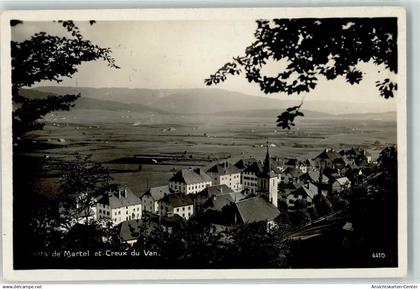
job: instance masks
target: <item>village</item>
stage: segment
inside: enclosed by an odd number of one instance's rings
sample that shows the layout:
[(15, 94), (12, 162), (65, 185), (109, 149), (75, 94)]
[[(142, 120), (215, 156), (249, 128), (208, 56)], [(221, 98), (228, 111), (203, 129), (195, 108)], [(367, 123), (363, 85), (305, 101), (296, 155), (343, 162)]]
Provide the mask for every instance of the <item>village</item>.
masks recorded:
[[(233, 164), (226, 161), (215, 163), (206, 170), (197, 167), (179, 170), (169, 179), (167, 184), (156, 187), (151, 187), (142, 193), (136, 194), (127, 186), (116, 186), (114, 190), (97, 197), (87, 216), (81, 210), (74, 220), (74, 224), (95, 221), (110, 224), (118, 229), (120, 241), (132, 246), (146, 226), (161, 227), (169, 232), (194, 216), (204, 217), (217, 230), (223, 230), (233, 226), (258, 222), (265, 223), (268, 229), (276, 225), (275, 220), (285, 213), (291, 216), (295, 225), (302, 225), (333, 213), (333, 206), (343, 193), (350, 191), (355, 184), (362, 185), (375, 177), (369, 168), (375, 165), (369, 152), (365, 149), (355, 148), (337, 151), (332, 148), (325, 149), (312, 159), (299, 160), (295, 159), (283, 159), (271, 156), (270, 147), (267, 142), (265, 159), (261, 161), (254, 158), (241, 159)], [(352, 224), (347, 222), (342, 229), (352, 231)], [(306, 212), (302, 219), (302, 211)]]

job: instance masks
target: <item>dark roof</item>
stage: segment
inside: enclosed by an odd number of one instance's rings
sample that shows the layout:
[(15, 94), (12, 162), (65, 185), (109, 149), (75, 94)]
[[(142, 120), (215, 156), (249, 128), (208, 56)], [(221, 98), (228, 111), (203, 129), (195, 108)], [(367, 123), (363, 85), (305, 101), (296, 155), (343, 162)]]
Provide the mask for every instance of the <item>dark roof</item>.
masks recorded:
[(327, 159), (332, 161), (338, 158), (341, 158), (341, 155), (337, 153), (337, 152), (333, 150), (329, 150), (325, 149), (322, 153), (315, 157), (314, 159)]
[(160, 220), (161, 225), (165, 226), (166, 227), (171, 227), (180, 225), (184, 223), (185, 222), (183, 218), (177, 214), (172, 215), (174, 216), (162, 216)]
[(290, 159), (285, 159), (284, 164), (288, 166), (296, 166), (298, 162), (298, 160), (296, 159), (288, 158)]
[(256, 161), (250, 165), (246, 168), (245, 168), (243, 172), (249, 173), (253, 173), (258, 174), (262, 172), (263, 167), (261, 163)]
[(175, 193), (167, 195), (161, 199), (161, 202), (164, 202), (169, 204), (173, 207), (179, 207), (193, 205), (193, 197), (190, 195), (186, 195), (182, 193)]
[(209, 169), (205, 172), (209, 173), (213, 173), (219, 175), (237, 174), (241, 172), (237, 167), (233, 165), (228, 162), (225, 162), (221, 164), (219, 163), (214, 165)]
[(303, 185), (302, 183), (290, 182), (285, 183), (281, 182), (278, 186), (279, 190), (282, 190), (287, 189), (294, 190), (298, 188), (302, 185)]
[(162, 186), (150, 188), (146, 191), (144, 195), (148, 195), (152, 197), (154, 199), (152, 200), (158, 201), (168, 194), (173, 193), (170, 189), (168, 185), (164, 185), (166, 186)]
[(289, 175), (296, 178), (297, 177), (298, 177), (303, 174), (302, 173), (299, 169), (298, 169), (294, 167), (289, 167), (285, 169), (283, 173), (285, 175)]
[(220, 195), (224, 194), (228, 194), (233, 193), (233, 190), (231, 188), (224, 184), (220, 185), (216, 185), (207, 187), (198, 193), (200, 196), (207, 197), (211, 197)]
[(315, 195), (317, 195), (318, 192), (312, 189), (316, 188), (315, 186), (308, 188), (305, 186), (300, 186), (299, 188), (294, 191), (290, 192), (290, 194), (298, 194), (308, 196), (311, 198), (309, 199), (313, 199)]
[(140, 198), (135, 195), (129, 188), (125, 187), (119, 187), (114, 190), (114, 191), (106, 193), (98, 198), (96, 202), (110, 206), (113, 210), (113, 208), (117, 208), (135, 205), (141, 204), (141, 202)]
[(169, 182), (177, 182), (187, 184), (193, 184), (207, 182), (211, 182), (211, 178), (202, 170), (198, 168), (194, 169), (183, 169), (177, 172), (174, 176), (170, 178)]
[(248, 223), (264, 221), (269, 221), (275, 219), (280, 213), (278, 209), (273, 205), (261, 197), (257, 196), (255, 197), (247, 198), (235, 203), (236, 208), (240, 218), (243, 223)]
[(210, 198), (203, 204), (203, 208), (206, 209), (211, 209), (217, 211), (221, 211), (223, 207), (232, 203), (234, 203), (234, 200), (230, 194), (224, 194), (226, 195), (221, 195)]
[(306, 165), (314, 167), (318, 166), (317, 165), (317, 164), (314, 160), (310, 159), (306, 159), (303, 163)]
[[(308, 172), (302, 175), (301, 176), (300, 178), (304, 180), (307, 180), (316, 183), (318, 183), (319, 179), (319, 171), (308, 171)], [(327, 183), (329, 182), (329, 178), (323, 174), (322, 177), (322, 183)]]
[(358, 155), (358, 152), (353, 148), (350, 149), (344, 152), (346, 153), (343, 154), (350, 156), (354, 156)]
[(238, 169), (242, 170), (246, 168), (252, 164), (252, 163), (256, 162), (256, 159), (254, 158), (247, 158), (249, 159), (244, 159), (238, 160), (235, 164), (235, 165)]

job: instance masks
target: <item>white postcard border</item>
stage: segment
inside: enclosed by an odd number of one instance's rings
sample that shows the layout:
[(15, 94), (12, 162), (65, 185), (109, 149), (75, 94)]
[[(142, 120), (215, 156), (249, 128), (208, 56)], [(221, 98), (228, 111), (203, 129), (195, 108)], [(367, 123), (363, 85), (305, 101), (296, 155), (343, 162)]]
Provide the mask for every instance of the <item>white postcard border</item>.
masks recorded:
[(20, 10), (2, 12), (1, 21), (1, 43), (10, 43), (11, 38), (10, 19), (18, 19), (29, 21), (46, 21), (64, 19), (79, 21), (94, 19), (98, 21), (121, 21), (200, 20), (233, 19), (237, 20), (269, 18), (340, 17), (398, 17), (398, 97), (397, 120), (398, 165), (398, 268), (303, 269), (261, 269), (175, 270), (64, 270), (13, 270), (12, 201), (12, 122), (11, 79), (10, 45), (1, 45), (1, 156), (2, 188), (3, 263), (4, 277), (6, 281), (71, 281), (82, 280), (86, 281), (103, 280), (174, 280), (257, 279), (310, 278), (377, 278), (404, 277), (407, 272), (407, 170), (406, 89), (406, 12), (403, 7), (380, 7), (366, 6), (364, 7), (309, 7), (287, 8), (198, 8), (176, 9), (135, 9), (107, 10), (51, 10), (29, 11)]

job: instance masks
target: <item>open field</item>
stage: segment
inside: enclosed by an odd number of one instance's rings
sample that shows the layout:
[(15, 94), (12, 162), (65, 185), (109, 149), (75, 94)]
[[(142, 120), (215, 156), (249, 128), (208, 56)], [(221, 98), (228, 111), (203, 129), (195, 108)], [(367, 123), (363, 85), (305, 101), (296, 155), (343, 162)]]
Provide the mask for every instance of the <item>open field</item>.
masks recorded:
[(136, 193), (141, 193), (149, 186), (165, 185), (175, 170), (192, 166), (208, 167), (214, 161), (227, 159), (233, 161), (243, 157), (255, 157), (261, 160), (265, 154), (265, 145), (267, 138), (271, 146), (270, 151), (273, 156), (305, 158), (312, 157), (326, 147), (339, 148), (353, 146), (362, 146), (368, 149), (375, 159), (383, 145), (396, 142), (396, 122), (373, 120), (313, 118), (303, 118), (297, 122), (296, 127), (288, 132), (275, 127), (275, 119), (271, 117), (254, 117), (215, 115), (194, 115), (146, 113), (123, 111), (73, 110), (69, 112), (61, 112), (47, 117), (44, 129), (30, 134), (35, 149), (30, 155), (36, 157), (48, 157), (46, 163), (42, 178), (37, 186), (41, 194), (57, 194), (56, 182), (59, 174), (56, 165), (63, 161), (71, 161), (76, 154), (91, 154), (93, 159), (105, 163), (111, 170), (115, 182), (128, 184)]

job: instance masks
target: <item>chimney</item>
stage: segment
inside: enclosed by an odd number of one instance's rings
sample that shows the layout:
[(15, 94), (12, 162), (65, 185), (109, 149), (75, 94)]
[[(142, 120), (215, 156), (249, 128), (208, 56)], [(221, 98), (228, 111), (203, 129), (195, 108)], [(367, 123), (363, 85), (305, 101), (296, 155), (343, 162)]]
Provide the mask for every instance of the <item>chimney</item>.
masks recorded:
[(121, 190), (119, 187), (118, 192), (118, 198), (121, 199)]

